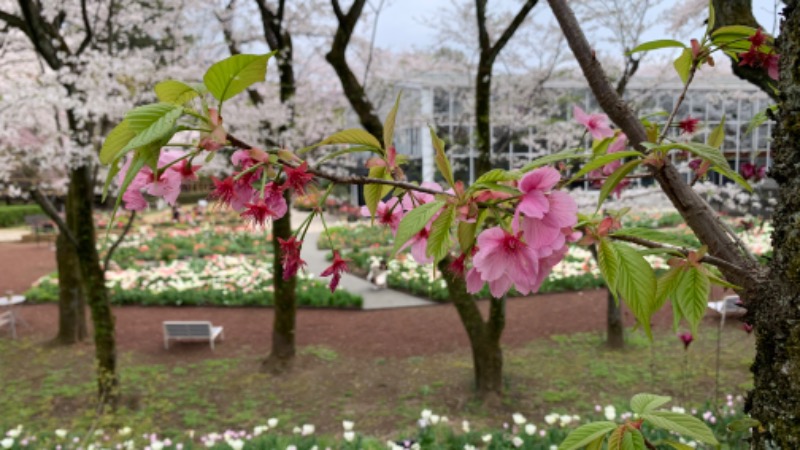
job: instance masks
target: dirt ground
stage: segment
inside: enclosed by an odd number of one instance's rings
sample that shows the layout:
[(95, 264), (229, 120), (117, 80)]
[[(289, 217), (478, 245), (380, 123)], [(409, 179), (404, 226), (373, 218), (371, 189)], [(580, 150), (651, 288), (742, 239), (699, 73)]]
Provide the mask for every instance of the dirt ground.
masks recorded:
[[(168, 362), (261, 354), (270, 347), (273, 312), (270, 308), (142, 307), (115, 307), (118, 346), (121, 351), (132, 351), (154, 362)], [(453, 306), (445, 304), (425, 307), (370, 311), (353, 311), (300, 309), (297, 318), (297, 346), (325, 346), (345, 355), (359, 357), (406, 357), (456, 351), (468, 348), (468, 340)], [(507, 303), (507, 322), (502, 342), (508, 346), (518, 346), (535, 339), (552, 335), (594, 331), (603, 332), (605, 328), (606, 290), (541, 295), (526, 298), (510, 299)], [(55, 265), (52, 245), (44, 244), (0, 244), (0, 292), (22, 292), (38, 277), (53, 270)], [(224, 327), (225, 341), (213, 352), (202, 344), (174, 344), (170, 350), (164, 350), (161, 323), (166, 320), (207, 320)], [(22, 305), (16, 309), (29, 327), (20, 326), (20, 335), (44, 341), (54, 336), (57, 325), (57, 305)], [(671, 323), (670, 311), (662, 311), (654, 317), (655, 327), (668, 328)], [(631, 312), (624, 310), (626, 323), (633, 324)], [(481, 309), (486, 313), (488, 302), (480, 302)]]

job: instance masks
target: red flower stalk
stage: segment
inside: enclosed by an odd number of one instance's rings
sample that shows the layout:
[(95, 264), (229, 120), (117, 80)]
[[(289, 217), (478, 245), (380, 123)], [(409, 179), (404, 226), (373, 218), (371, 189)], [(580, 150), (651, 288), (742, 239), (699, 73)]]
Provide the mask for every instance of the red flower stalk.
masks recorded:
[(333, 263), (320, 274), (321, 278), (333, 275), (329, 286), (331, 292), (334, 292), (339, 283), (342, 273), (348, 271), (347, 262), (350, 260), (341, 258), (338, 251), (334, 249), (333, 256)]
[(684, 346), (685, 350), (688, 350), (689, 345), (693, 342), (693, 335), (689, 332), (685, 332), (678, 335), (679, 338), (682, 342)]
[(308, 164), (305, 160), (303, 163), (294, 168), (288, 166), (284, 166), (284, 170), (286, 175), (286, 180), (282, 187), (284, 189), (291, 188), (300, 195), (305, 195), (305, 186), (313, 180), (314, 175), (307, 172)]
[(229, 177), (223, 180), (219, 180), (212, 176), (211, 178), (216, 188), (210, 193), (209, 197), (218, 200), (225, 205), (229, 205), (236, 195), (235, 192), (234, 181), (233, 177)]
[(297, 241), (295, 235), (286, 240), (279, 238), (278, 239), (282, 256), (283, 276), (283, 280), (288, 280), (296, 274), (300, 268), (306, 265), (305, 261), (301, 259), (300, 254), (303, 241)]

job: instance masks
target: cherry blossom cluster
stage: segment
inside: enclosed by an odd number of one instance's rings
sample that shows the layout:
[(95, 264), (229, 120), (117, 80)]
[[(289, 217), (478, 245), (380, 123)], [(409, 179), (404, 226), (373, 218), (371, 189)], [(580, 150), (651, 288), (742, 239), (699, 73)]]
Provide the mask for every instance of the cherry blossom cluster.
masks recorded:
[[(573, 108), (573, 117), (579, 124), (583, 125), (594, 139), (599, 140), (614, 138), (607, 148), (607, 153), (614, 153), (625, 150), (627, 143), (627, 137), (623, 132), (618, 132), (611, 128), (609, 117), (605, 114), (600, 113), (588, 114), (576, 105)], [(602, 184), (604, 178), (608, 177), (622, 165), (622, 160), (616, 160), (603, 166), (602, 168), (594, 170), (589, 173), (589, 179), (592, 180), (592, 184), (596, 187)], [(619, 197), (622, 191), (630, 184), (630, 180), (624, 178), (615, 188), (613, 192)]]
[(774, 52), (774, 48), (770, 48), (766, 53), (761, 47), (767, 43), (767, 37), (760, 28), (753, 35), (748, 38), (751, 44), (747, 52), (743, 52), (739, 54), (739, 66), (749, 66), (755, 68), (762, 68), (767, 71), (768, 76), (774, 80), (778, 80), (779, 74), (779, 69), (778, 64), (780, 55)]

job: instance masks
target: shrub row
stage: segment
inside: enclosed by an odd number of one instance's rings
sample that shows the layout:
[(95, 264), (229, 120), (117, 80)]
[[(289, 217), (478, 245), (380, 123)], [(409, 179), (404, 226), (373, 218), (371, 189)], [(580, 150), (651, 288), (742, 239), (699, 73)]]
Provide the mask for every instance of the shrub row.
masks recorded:
[(31, 215), (43, 214), (43, 212), (38, 205), (9, 205), (5, 206), (0, 206), (0, 228), (17, 226), (25, 223), (24, 218)]

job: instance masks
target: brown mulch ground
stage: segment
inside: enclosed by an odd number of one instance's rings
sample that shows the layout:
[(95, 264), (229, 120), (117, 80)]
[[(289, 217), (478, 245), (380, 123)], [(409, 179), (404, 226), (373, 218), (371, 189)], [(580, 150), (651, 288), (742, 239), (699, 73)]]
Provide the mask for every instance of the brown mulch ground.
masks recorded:
[[(200, 359), (262, 354), (270, 347), (273, 311), (266, 308), (135, 307), (115, 307), (118, 346), (121, 351), (133, 351), (155, 362), (171, 362)], [(315, 345), (328, 347), (345, 355), (370, 358), (383, 357), (407, 357), (468, 349), (468, 340), (453, 306), (445, 304), (425, 307), (371, 311), (319, 310), (304, 309), (297, 312), (297, 344), (301, 347)], [(601, 332), (605, 330), (606, 290), (588, 291), (534, 296), (526, 299), (512, 299), (507, 302), (507, 321), (503, 339), (504, 345), (515, 346), (549, 335), (592, 331)], [(20, 293), (40, 276), (55, 269), (54, 254), (49, 244), (0, 244), (0, 293), (10, 289)], [(208, 320), (225, 328), (225, 341), (212, 353), (208, 347), (201, 344), (175, 344), (169, 351), (163, 348), (161, 322), (167, 320)], [(17, 310), (30, 327), (21, 327), (20, 334), (44, 341), (55, 335), (58, 313), (56, 304), (20, 306)], [(657, 327), (668, 328), (671, 323), (670, 311), (662, 311), (653, 319)], [(625, 311), (626, 324), (633, 324), (631, 312)], [(488, 302), (480, 302), (482, 310), (486, 313)]]

